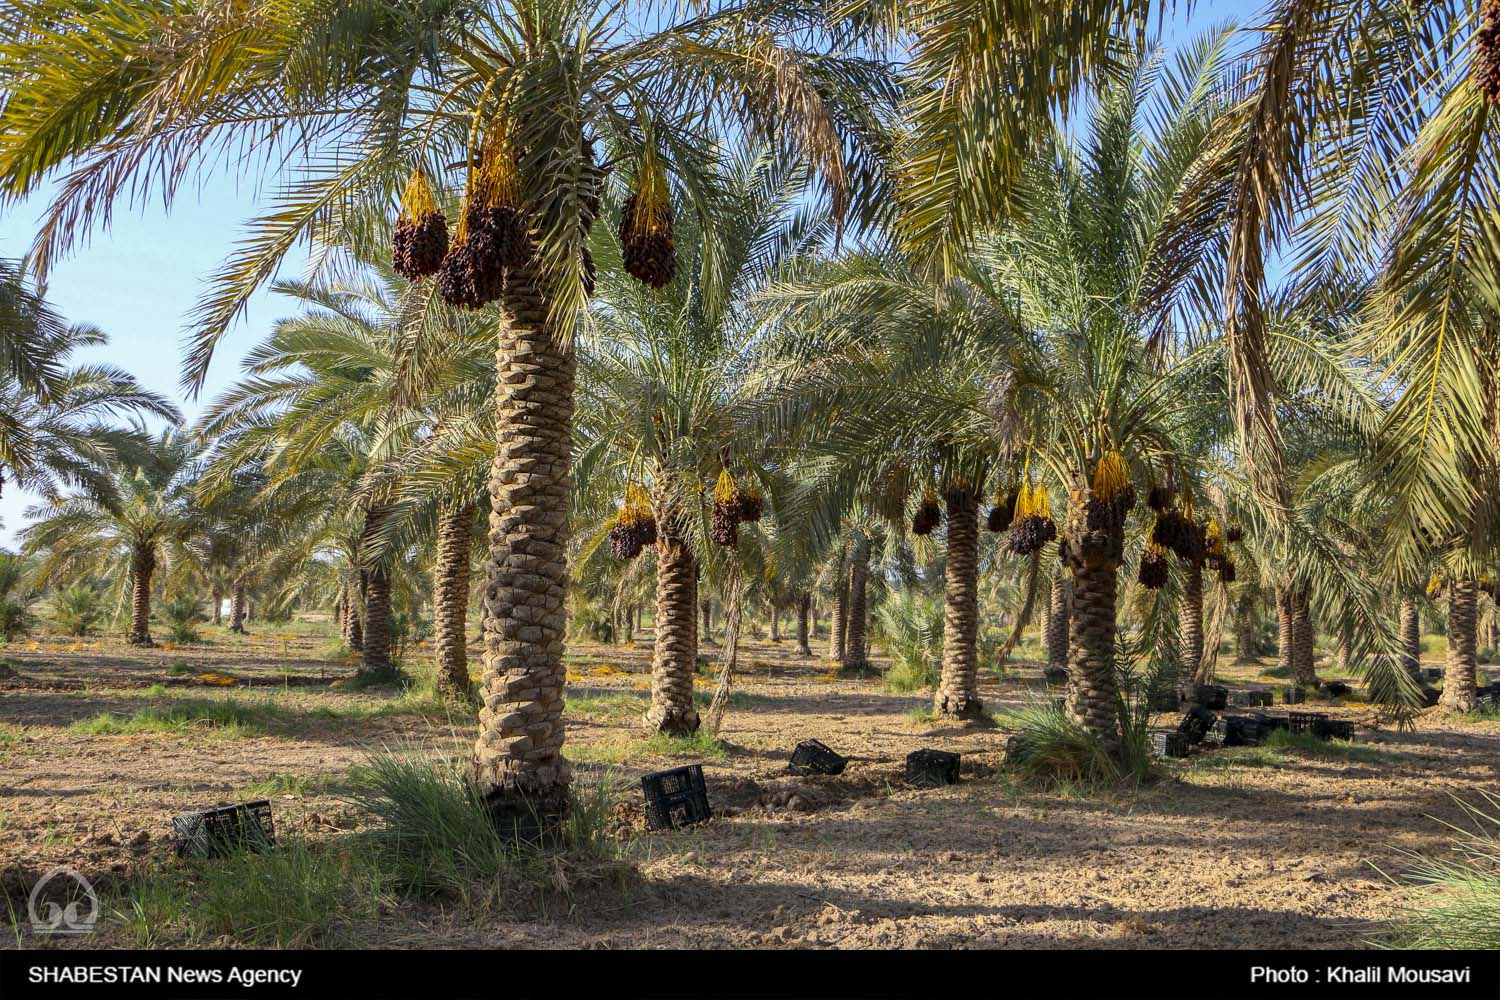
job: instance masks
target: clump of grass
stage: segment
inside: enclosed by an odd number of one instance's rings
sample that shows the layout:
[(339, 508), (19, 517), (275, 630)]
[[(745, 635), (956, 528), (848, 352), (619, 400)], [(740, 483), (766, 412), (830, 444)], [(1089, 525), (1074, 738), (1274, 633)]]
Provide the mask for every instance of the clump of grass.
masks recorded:
[(1490, 708), (1478, 708), (1466, 714), (1464, 718), (1472, 722), (1500, 721), (1500, 706)]
[[(560, 854), (502, 836), (479, 790), (467, 778), (459, 758), (408, 750), (375, 753), (349, 774), (354, 799), (377, 821), (374, 827), (362, 835), (371, 857), (396, 888), (419, 895), (454, 895), (471, 902), (481, 899), (499, 899), (519, 888), (567, 892), (571, 881), (562, 873), (571, 866), (575, 875), (593, 865), (618, 863), (624, 859), (627, 847), (609, 829), (619, 790), (609, 774), (590, 788), (574, 792)], [(563, 866), (560, 857), (569, 857), (573, 865)]]
[(267, 947), (294, 948), (339, 943), (350, 926), (379, 916), (384, 876), (368, 858), (349, 844), (316, 844), (282, 836), (274, 849), (187, 864), (180, 868), (136, 875), (112, 905), (115, 918), (138, 947), (154, 947), (164, 943), (207, 944), (226, 936), (239, 944)]
[(1413, 906), (1394, 927), (1386, 945), (1401, 948), (1493, 951), (1500, 948), (1500, 795), (1482, 791), (1480, 803), (1462, 803), (1469, 826), (1461, 827), (1448, 824), (1452, 830), (1449, 856), (1434, 858), (1412, 855), (1418, 862), (1401, 880), (1411, 891)]
[(566, 697), (566, 710), (569, 714), (594, 717), (607, 721), (619, 721), (643, 715), (649, 705), (649, 699), (642, 695), (618, 693), (592, 695), (572, 696)]
[(1027, 781), (1045, 787), (1067, 787), (1084, 790), (1144, 782), (1154, 771), (1155, 763), (1150, 751), (1147, 723), (1150, 714), (1143, 708), (1130, 708), (1123, 698), (1119, 705), (1119, 745), (1112, 754), (1097, 735), (1068, 718), (1063, 708), (1053, 703), (1037, 704), (995, 717), (997, 724), (1015, 731), (1014, 741), (1010, 744), (1005, 764)]
[(1271, 733), (1262, 744), (1264, 748), (1273, 752), (1287, 751), (1327, 759), (1338, 759), (1369, 763), (1382, 760), (1382, 751), (1376, 747), (1358, 744), (1348, 740), (1325, 740), (1311, 732), (1279, 729)]
[(240, 789), (245, 796), (268, 798), (278, 795), (294, 795), (301, 796), (327, 794), (345, 787), (341, 781), (329, 775), (306, 775), (281, 772), (261, 781), (250, 783)]
[(72, 723), (70, 730), (89, 735), (116, 735), (152, 732), (180, 732), (192, 728), (205, 728), (220, 736), (241, 737), (263, 734), (267, 724), (280, 716), (281, 710), (268, 700), (249, 702), (233, 699), (204, 699), (198, 698), (143, 708), (128, 716), (106, 712)]
[(875, 636), (892, 661), (884, 676), (885, 687), (889, 692), (905, 694), (933, 687), (937, 684), (943, 633), (943, 607), (940, 601), (910, 591), (888, 597), (881, 605), (874, 620)]
[(18, 728), (8, 724), (0, 723), (0, 749), (12, 749), (20, 746), (26, 739), (22, 731)]
[(188, 675), (193, 673), (193, 669), (186, 661), (180, 660), (176, 660), (168, 667), (167, 674), (170, 676), (181, 676)]
[(914, 707), (905, 713), (905, 717), (912, 725), (931, 725), (937, 721), (936, 714), (930, 705)]
[(597, 763), (618, 764), (648, 756), (660, 756), (706, 760), (724, 760), (728, 754), (726, 744), (706, 729), (701, 729), (691, 736), (681, 737), (658, 734), (632, 739), (619, 739), (572, 746), (568, 756)]

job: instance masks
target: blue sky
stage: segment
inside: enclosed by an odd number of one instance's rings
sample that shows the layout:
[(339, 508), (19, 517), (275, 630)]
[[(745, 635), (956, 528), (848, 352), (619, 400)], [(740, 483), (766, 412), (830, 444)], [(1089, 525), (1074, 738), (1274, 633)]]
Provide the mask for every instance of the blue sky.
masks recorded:
[[(168, 214), (158, 202), (143, 206), (117, 206), (110, 230), (93, 234), (92, 239), (52, 269), (47, 289), (48, 298), (68, 321), (92, 323), (110, 335), (110, 345), (86, 354), (82, 360), (102, 360), (124, 367), (148, 387), (173, 398), (191, 418), (199, 406), (179, 389), (183, 335), (188, 316), (212, 272), (224, 258), (243, 225), (265, 201), (254, 178), (238, 178), (225, 169), (206, 178), (196, 189), (182, 192)], [(202, 398), (209, 399), (235, 379), (241, 358), (291, 306), (262, 291), (217, 349)], [(1258, 4), (1233, 0), (1198, 0), (1187, 17), (1180, 12), (1166, 23), (1163, 36), (1171, 43), (1227, 21), (1251, 22)], [(0, 211), (0, 257), (17, 258), (29, 250), (50, 191), (42, 190), (27, 201)], [(35, 500), (12, 488), (0, 495), (0, 546), (12, 546), (15, 532), (25, 523), (21, 512)], [(287, 262), (282, 276), (298, 277), (306, 264), (303, 253)]]

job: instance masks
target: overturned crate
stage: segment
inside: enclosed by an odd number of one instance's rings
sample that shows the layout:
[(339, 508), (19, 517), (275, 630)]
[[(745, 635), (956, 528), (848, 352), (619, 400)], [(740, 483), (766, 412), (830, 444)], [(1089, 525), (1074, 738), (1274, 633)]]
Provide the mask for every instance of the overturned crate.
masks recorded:
[(1320, 738), (1326, 740), (1340, 740), (1349, 741), (1354, 739), (1354, 724), (1351, 720), (1331, 719), (1325, 719), (1320, 723), (1315, 724), (1313, 731)]
[(1217, 717), (1214, 713), (1201, 706), (1193, 706), (1185, 714), (1178, 726), (1176, 731), (1190, 744), (1195, 744), (1203, 741), (1215, 724)]
[(1284, 704), (1300, 704), (1305, 702), (1306, 698), (1306, 693), (1304, 689), (1298, 686), (1289, 686), (1282, 689), (1282, 700)]
[(242, 851), (261, 851), (275, 844), (271, 805), (266, 799), (174, 816), (172, 823), (175, 851), (178, 857), (208, 858), (222, 856)]
[(1180, 732), (1169, 730), (1153, 730), (1150, 734), (1151, 750), (1154, 755), (1160, 757), (1186, 757), (1188, 753), (1189, 742)]
[(812, 739), (800, 742), (794, 750), (787, 769), (796, 774), (804, 776), (816, 774), (827, 775), (840, 775), (845, 769), (849, 760), (834, 751), (818, 740)]
[(1247, 690), (1232, 692), (1232, 703), (1239, 707), (1270, 707), (1273, 703), (1272, 692), (1261, 690)]
[(1223, 716), (1217, 720), (1209, 735), (1212, 740), (1225, 747), (1246, 746), (1257, 746), (1262, 743), (1270, 730), (1257, 719), (1249, 716)]
[(676, 829), (697, 824), (712, 818), (712, 811), (708, 801), (701, 764), (693, 764), (642, 776), (641, 782), (646, 801), (646, 816), (648, 828), (652, 830)]
[(1227, 688), (1216, 685), (1193, 685), (1183, 690), (1184, 700), (1211, 710), (1223, 710), (1227, 705), (1229, 692)]
[(923, 748), (908, 754), (906, 758), (905, 775), (908, 783), (918, 787), (940, 787), (958, 782), (961, 758), (959, 754), (950, 752)]
[(1294, 732), (1305, 732), (1318, 733), (1320, 727), (1328, 722), (1328, 717), (1325, 713), (1307, 712), (1288, 712), (1288, 728)]

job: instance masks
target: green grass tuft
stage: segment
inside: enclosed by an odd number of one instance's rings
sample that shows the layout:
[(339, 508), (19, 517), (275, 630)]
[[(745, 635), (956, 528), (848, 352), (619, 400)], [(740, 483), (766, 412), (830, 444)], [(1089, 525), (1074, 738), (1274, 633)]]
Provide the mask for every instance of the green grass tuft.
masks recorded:
[(182, 732), (192, 728), (208, 729), (215, 735), (229, 738), (262, 735), (267, 725), (281, 716), (282, 710), (267, 699), (251, 703), (232, 698), (223, 700), (196, 698), (174, 702), (166, 705), (143, 708), (128, 716), (105, 712), (73, 723), (70, 727), (72, 731), (89, 735), (118, 735), (154, 732)]
[(1380, 748), (1344, 740), (1325, 740), (1310, 732), (1294, 732), (1279, 728), (1268, 736), (1262, 746), (1271, 752), (1291, 752), (1326, 759), (1335, 759), (1369, 763), (1380, 761), (1384, 756)]
[(1465, 827), (1454, 826), (1447, 856), (1437, 858), (1412, 855), (1418, 863), (1400, 879), (1411, 892), (1412, 906), (1395, 925), (1388, 939), (1380, 943), (1389, 947), (1423, 949), (1454, 949), (1492, 952), (1500, 948), (1500, 795), (1482, 791), (1480, 803), (1461, 803), (1467, 815)]

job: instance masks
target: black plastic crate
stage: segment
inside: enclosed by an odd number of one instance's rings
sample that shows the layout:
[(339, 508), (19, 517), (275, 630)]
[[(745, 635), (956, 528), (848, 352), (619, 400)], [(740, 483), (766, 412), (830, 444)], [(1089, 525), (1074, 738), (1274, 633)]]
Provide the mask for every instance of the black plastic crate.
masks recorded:
[(923, 748), (908, 754), (906, 758), (906, 779), (908, 783), (920, 787), (939, 787), (959, 782), (961, 756), (951, 752)]
[(1178, 733), (1184, 737), (1190, 745), (1201, 742), (1213, 727), (1217, 718), (1214, 713), (1201, 706), (1193, 706), (1185, 714), (1177, 729)]
[(271, 805), (266, 799), (175, 816), (172, 821), (174, 845), (177, 856), (203, 858), (221, 856), (244, 850), (260, 851), (275, 844)]
[(1351, 720), (1329, 719), (1324, 719), (1321, 723), (1316, 725), (1314, 729), (1315, 734), (1323, 739), (1352, 740), (1354, 736), (1354, 724)]
[(1252, 713), (1251, 716), (1260, 724), (1267, 734), (1278, 729), (1290, 729), (1290, 720), (1287, 714), (1277, 713)]
[(1211, 710), (1221, 710), (1227, 707), (1229, 693), (1227, 688), (1215, 685), (1194, 685), (1184, 689), (1184, 700)]
[(821, 774), (826, 775), (840, 775), (845, 769), (849, 760), (835, 752), (818, 740), (812, 739), (800, 742), (795, 748), (788, 766), (789, 771), (801, 775)]
[(1153, 712), (1163, 712), (1176, 711), (1181, 705), (1181, 694), (1174, 689), (1155, 689), (1147, 692), (1146, 697), (1147, 708)]
[(1067, 670), (1063, 668), (1055, 667), (1046, 667), (1043, 672), (1044, 678), (1049, 685), (1060, 686), (1068, 683), (1069, 677)]
[(1282, 700), (1284, 704), (1300, 704), (1305, 702), (1306, 698), (1306, 692), (1301, 687), (1293, 686), (1282, 688)]
[(1180, 732), (1164, 730), (1155, 730), (1150, 733), (1151, 749), (1153, 754), (1160, 757), (1185, 757), (1188, 753), (1188, 741)]
[(1272, 691), (1252, 690), (1254, 691), (1236, 691), (1232, 693), (1232, 701), (1236, 706), (1247, 707), (1270, 707), (1273, 703)]
[(1428, 681), (1437, 681), (1443, 679), (1443, 668), (1437, 667), (1425, 667), (1420, 670), (1422, 679)]
[(1325, 713), (1305, 712), (1288, 712), (1288, 728), (1294, 732), (1318, 732), (1320, 726), (1328, 722), (1328, 717)]
[(1330, 681), (1322, 684), (1321, 689), (1324, 694), (1333, 698), (1345, 697), (1352, 693), (1352, 688), (1348, 684), (1337, 681)]
[(646, 815), (648, 828), (652, 830), (676, 829), (697, 824), (712, 818), (712, 811), (708, 801), (701, 764), (694, 764), (642, 776), (641, 782), (646, 801)]
[(1218, 736), (1218, 742), (1224, 747), (1243, 746), (1256, 746), (1262, 744), (1270, 729), (1257, 719), (1250, 716), (1222, 716), (1215, 725), (1215, 731)]

